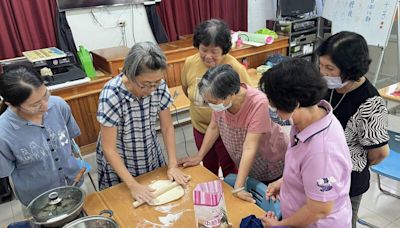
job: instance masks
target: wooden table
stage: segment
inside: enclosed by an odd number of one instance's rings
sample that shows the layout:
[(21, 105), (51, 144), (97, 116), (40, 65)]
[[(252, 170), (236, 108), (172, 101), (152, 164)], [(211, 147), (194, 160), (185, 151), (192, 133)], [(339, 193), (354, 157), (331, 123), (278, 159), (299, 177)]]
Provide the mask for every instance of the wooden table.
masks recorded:
[(400, 133), (400, 125), (396, 123), (400, 122), (399, 110), (400, 110), (399, 106), (400, 104), (400, 96), (395, 96), (394, 97), (393, 92), (398, 91), (400, 91), (400, 82), (399, 82), (381, 89), (379, 91), (380, 95), (386, 100), (387, 107), (389, 111), (388, 119), (389, 125), (388, 124), (388, 129), (393, 132)]
[(391, 94), (396, 91), (400, 91), (400, 82), (399, 82), (383, 88), (379, 90), (380, 95), (385, 99), (391, 101), (397, 102), (400, 103), (400, 96), (395, 96)]
[[(182, 212), (182, 216), (174, 223), (172, 227), (177, 227), (188, 228), (195, 227), (195, 218), (193, 208), (193, 203), (192, 194), (193, 190), (198, 183), (206, 182), (218, 179), (219, 178), (202, 166), (198, 166), (184, 169), (185, 173), (191, 175), (192, 179), (188, 187), (185, 191), (185, 195), (180, 199), (167, 205), (155, 207), (147, 205), (143, 205), (135, 209), (132, 205), (133, 200), (125, 184), (120, 184), (99, 192), (93, 193), (87, 196), (83, 207), (86, 213), (90, 215), (97, 215), (101, 210), (108, 209), (112, 209), (115, 215), (114, 218), (121, 227), (152, 227), (151, 223), (163, 225), (158, 218), (167, 216), (168, 214), (162, 212), (166, 209), (170, 208), (170, 214), (176, 214)], [(257, 216), (261, 216), (265, 214), (263, 210), (254, 204), (242, 201), (232, 195), (230, 186), (223, 182), (225, 202), (227, 207), (228, 217), (229, 222), (235, 227), (239, 227), (241, 219), (253, 213)], [(166, 168), (164, 167), (136, 178), (143, 184), (149, 184), (152, 180), (167, 179), (166, 174)]]

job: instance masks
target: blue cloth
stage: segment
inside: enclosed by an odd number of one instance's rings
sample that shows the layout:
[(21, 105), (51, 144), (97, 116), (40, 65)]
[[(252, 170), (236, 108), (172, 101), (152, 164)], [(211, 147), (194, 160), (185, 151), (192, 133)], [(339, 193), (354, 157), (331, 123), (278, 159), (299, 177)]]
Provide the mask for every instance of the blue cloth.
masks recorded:
[(8, 225), (7, 228), (33, 228), (36, 226), (29, 221), (27, 220), (23, 220), (25, 221), (21, 221), (13, 223)]
[(250, 215), (244, 218), (243, 218), (240, 224), (240, 228), (263, 228), (263, 226), (261, 220), (259, 219), (254, 215)]
[(71, 138), (77, 137), (80, 133), (80, 129), (72, 115), (70, 108), (66, 102), (59, 97), (51, 96), (48, 102), (48, 110), (43, 116), (43, 125), (37, 125), (21, 118), (9, 108), (0, 116), (0, 177), (11, 176), (17, 196), (23, 205), (28, 205), (31, 200), (42, 193), (53, 188), (64, 186), (66, 181), (70, 185), (79, 170), (78, 165), (71, 151)]
[[(156, 90), (148, 96), (142, 98), (138, 98), (128, 91), (123, 82), (122, 74), (110, 80), (104, 87), (100, 95), (97, 115), (97, 119), (100, 124), (107, 127), (117, 127), (117, 132), (116, 149), (131, 175), (136, 176), (146, 173), (165, 165), (165, 161), (157, 134), (156, 130), (156, 126), (159, 113), (169, 107), (173, 101), (166, 84), (164, 80)], [(100, 137), (97, 143), (97, 159), (99, 179), (99, 188), (104, 189), (114, 185), (120, 183), (120, 179), (109, 163), (105, 159)]]
[(283, 62), (286, 62), (290, 60), (291, 58), (291, 57), (280, 55), (282, 54), (274, 54), (270, 56), (269, 56), (264, 65), (266, 65), (272, 67), (279, 64)]

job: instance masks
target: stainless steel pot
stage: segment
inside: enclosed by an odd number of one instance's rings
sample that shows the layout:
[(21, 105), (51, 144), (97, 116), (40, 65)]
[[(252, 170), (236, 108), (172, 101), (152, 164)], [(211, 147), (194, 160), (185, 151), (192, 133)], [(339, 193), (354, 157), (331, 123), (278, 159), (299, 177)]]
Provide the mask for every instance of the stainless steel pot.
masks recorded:
[[(100, 215), (94, 216), (88, 216), (80, 218), (65, 225), (63, 228), (95, 228), (99, 227), (104, 228), (119, 228), (119, 226), (112, 217), (113, 213), (111, 210), (105, 210), (100, 212)], [(104, 214), (109, 214), (109, 217), (105, 217), (101, 215)]]
[(28, 207), (29, 213), (31, 214), (33, 222), (38, 225), (48, 227), (59, 227), (77, 218), (81, 212), (84, 201), (85, 194), (82, 190), (77, 187), (69, 186), (65, 186), (52, 189), (43, 193), (31, 201)]

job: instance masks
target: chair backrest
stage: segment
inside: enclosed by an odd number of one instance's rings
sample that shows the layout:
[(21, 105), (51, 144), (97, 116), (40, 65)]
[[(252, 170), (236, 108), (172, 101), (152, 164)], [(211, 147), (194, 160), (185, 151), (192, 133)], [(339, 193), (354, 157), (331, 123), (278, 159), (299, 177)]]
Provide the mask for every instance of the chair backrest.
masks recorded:
[(400, 153), (396, 152), (397, 151), (390, 150), (389, 155), (382, 161), (378, 164), (370, 167), (371, 171), (372, 171), (381, 175), (389, 178), (395, 180), (400, 181), (400, 171), (399, 167), (400, 157)]
[(399, 153), (400, 153), (400, 133), (399, 133), (392, 131), (388, 131), (390, 138), (390, 139), (388, 143), (391, 150), (396, 152)]
[[(280, 209), (280, 202), (278, 201), (273, 202), (272, 200), (267, 200), (265, 195), (267, 188), (267, 186), (263, 183), (253, 178), (249, 177), (248, 177), (245, 188), (248, 192), (252, 194), (254, 199), (256, 200), (256, 204), (264, 210), (267, 211), (273, 211), (278, 218), (281, 219), (282, 215)], [(237, 176), (236, 174), (230, 174), (224, 178), (224, 181), (228, 184), (233, 187), (235, 183)]]

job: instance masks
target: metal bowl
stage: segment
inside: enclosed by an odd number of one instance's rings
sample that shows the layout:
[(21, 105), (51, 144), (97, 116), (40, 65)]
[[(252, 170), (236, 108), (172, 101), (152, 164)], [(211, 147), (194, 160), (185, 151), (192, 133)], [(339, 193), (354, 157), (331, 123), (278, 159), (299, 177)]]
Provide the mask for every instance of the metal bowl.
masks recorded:
[(63, 225), (77, 218), (81, 212), (84, 201), (85, 194), (80, 188), (71, 186), (65, 186), (52, 189), (43, 193), (31, 201), (28, 207), (29, 212), (33, 218), (33, 222), (38, 225), (49, 227), (58, 227)]
[(119, 228), (119, 226), (115, 221), (115, 220), (109, 217), (106, 217), (99, 215), (95, 216), (86, 216), (71, 222), (62, 227), (65, 228), (92, 228), (96, 227), (107, 228)]

